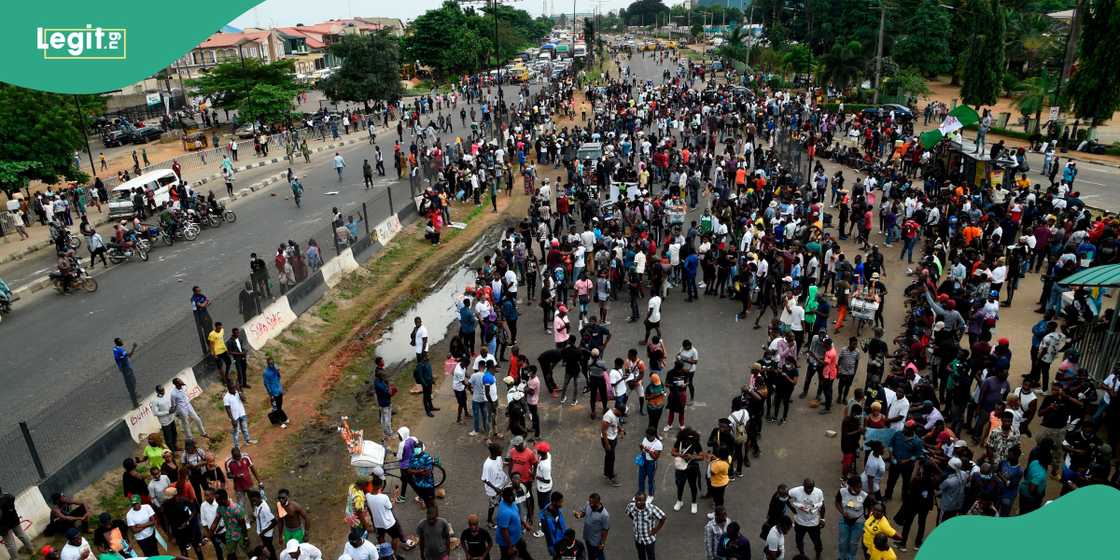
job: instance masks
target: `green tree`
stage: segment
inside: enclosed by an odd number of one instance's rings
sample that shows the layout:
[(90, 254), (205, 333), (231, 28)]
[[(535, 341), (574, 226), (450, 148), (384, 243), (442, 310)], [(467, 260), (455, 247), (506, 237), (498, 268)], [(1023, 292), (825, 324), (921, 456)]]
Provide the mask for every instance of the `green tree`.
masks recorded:
[(863, 47), (858, 41), (853, 40), (846, 42), (836, 42), (822, 58), (823, 71), (821, 77), (823, 81), (830, 82), (837, 88), (844, 91), (859, 78), (862, 60), (861, 52)]
[(1005, 59), (1005, 33), (1006, 19), (1005, 12), (998, 0), (977, 0), (968, 4), (969, 15), (972, 19), (972, 33), (967, 37), (968, 45), (964, 54), (961, 95), (963, 102), (976, 107), (983, 105), (994, 105), (1002, 88)]
[(399, 98), (402, 90), (400, 82), (400, 43), (388, 30), (366, 35), (347, 35), (340, 42), (330, 46), (330, 52), (343, 60), (342, 65), (337, 71), (320, 84), (320, 88), (331, 100), (363, 103), (368, 110), (370, 100), (381, 101), (390, 101)]
[(293, 114), (294, 99), (299, 89), (270, 84), (257, 84), (237, 107), (239, 120), (248, 123), (257, 122), (273, 124), (289, 122)]
[(925, 78), (918, 70), (912, 68), (908, 68), (899, 71), (885, 81), (885, 91), (889, 91), (898, 96), (917, 96), (928, 95), (930, 91)]
[[(54, 184), (61, 178), (84, 181), (89, 178), (75, 165), (74, 154), (86, 149), (86, 141), (81, 131), (74, 97), (18, 87), (0, 82), (0, 189), (10, 196), (15, 192), (26, 187), (32, 179)], [(104, 100), (99, 96), (80, 96), (85, 119), (104, 110)]]
[(241, 61), (222, 63), (200, 78), (189, 80), (188, 85), (194, 88), (198, 95), (210, 98), (214, 107), (234, 111), (258, 84), (273, 85), (298, 92), (300, 88), (294, 82), (294, 60), (288, 59), (267, 63), (254, 59), (246, 59)]
[(704, 29), (702, 24), (698, 22), (694, 22), (690, 29), (690, 34), (693, 40), (698, 40), (702, 37), (704, 33)]
[(1116, 35), (1120, 30), (1120, 0), (1082, 0), (1083, 14), (1081, 36), (1078, 48), (1078, 66), (1069, 83), (1069, 94), (1073, 104), (1075, 115), (1080, 119), (1089, 120), (1092, 128), (1110, 118), (1120, 105), (1120, 73), (1117, 64), (1120, 59), (1120, 41)]
[(889, 54), (902, 67), (916, 69), (925, 76), (931, 78), (951, 71), (953, 67), (949, 39), (952, 35), (950, 25), (950, 16), (946, 10), (942, 8), (937, 0), (922, 0), (909, 19), (903, 33), (897, 36), (895, 43)]
[(1040, 129), (1040, 119), (1043, 108), (1047, 106), (1056, 104), (1056, 88), (1057, 82), (1054, 75), (1044, 69), (1041, 75), (1024, 80), (1021, 84), (1021, 89), (1017, 92), (1013, 101), (1013, 105), (1018, 108), (1023, 115), (1034, 115), (1034, 128), (1036, 132)]
[(729, 63), (734, 62), (746, 63), (748, 61), (749, 51), (744, 41), (743, 33), (741, 28), (737, 26), (725, 38), (725, 42), (717, 49), (717, 55), (725, 61)]
[(663, 24), (670, 10), (661, 0), (639, 0), (630, 4), (626, 9), (628, 25), (656, 25)]
[(814, 61), (812, 53), (806, 45), (800, 44), (793, 44), (788, 46), (782, 54), (782, 61), (785, 67), (794, 73), (798, 77), (802, 75), (808, 75), (812, 72)]
[[(437, 77), (442, 78), (450, 75), (478, 69), (480, 62), (476, 56), (491, 49), (490, 40), (485, 40), (472, 29), (467, 27), (467, 15), (456, 2), (448, 1), (439, 8), (426, 11), (411, 22), (403, 41), (404, 53), (410, 61), (418, 61), (422, 64), (431, 67)], [(457, 52), (454, 48), (463, 45), (466, 38), (475, 41), (476, 49), (466, 53)]]

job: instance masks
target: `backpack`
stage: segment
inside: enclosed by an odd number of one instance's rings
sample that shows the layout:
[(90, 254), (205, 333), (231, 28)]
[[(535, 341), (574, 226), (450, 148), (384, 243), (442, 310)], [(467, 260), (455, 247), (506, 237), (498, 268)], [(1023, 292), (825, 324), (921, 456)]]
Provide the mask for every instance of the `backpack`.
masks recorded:
[(734, 439), (737, 444), (742, 444), (746, 443), (748, 438), (747, 424), (735, 421), (734, 435)]

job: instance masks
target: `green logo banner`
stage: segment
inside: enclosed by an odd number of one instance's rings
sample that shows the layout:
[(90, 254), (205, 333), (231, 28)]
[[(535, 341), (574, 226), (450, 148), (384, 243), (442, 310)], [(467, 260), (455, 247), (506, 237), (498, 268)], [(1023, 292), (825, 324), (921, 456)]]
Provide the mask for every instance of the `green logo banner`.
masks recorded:
[(110, 2), (92, 2), (76, 0), (56, 0), (52, 2), (11, 3), (6, 8), (9, 33), (13, 40), (12, 48), (8, 50), (9, 64), (0, 67), (0, 81), (24, 87), (61, 93), (98, 93), (116, 90), (146, 78), (169, 66), (231, 20), (258, 4), (261, 0), (226, 0), (180, 4), (133, 0), (114, 0)]

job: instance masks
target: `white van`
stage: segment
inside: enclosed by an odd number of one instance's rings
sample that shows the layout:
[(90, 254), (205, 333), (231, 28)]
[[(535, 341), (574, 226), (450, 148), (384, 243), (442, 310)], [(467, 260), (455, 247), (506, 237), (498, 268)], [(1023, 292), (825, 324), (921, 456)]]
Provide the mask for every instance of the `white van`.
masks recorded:
[(136, 188), (142, 188), (146, 191), (150, 190), (154, 192), (154, 197), (156, 205), (170, 202), (170, 190), (179, 186), (180, 182), (176, 174), (171, 169), (160, 169), (140, 175), (112, 189), (109, 204), (110, 218), (133, 216), (134, 212), (132, 200), (133, 192)]

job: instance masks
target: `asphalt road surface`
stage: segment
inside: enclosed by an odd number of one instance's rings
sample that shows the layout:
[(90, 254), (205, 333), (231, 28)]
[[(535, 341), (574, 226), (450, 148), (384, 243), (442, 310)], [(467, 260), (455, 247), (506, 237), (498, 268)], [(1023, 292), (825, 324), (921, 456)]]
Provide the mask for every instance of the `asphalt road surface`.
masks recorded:
[[(0, 443), (19, 442), (17, 421), (28, 418), (48, 470), (59, 465), (74, 446), (89, 439), (130, 407), (112, 358), (113, 337), (140, 345), (133, 362), (140, 394), (201, 358), (201, 347), (192, 322), (189, 300), (193, 284), (212, 297), (236, 291), (248, 277), (249, 253), (255, 252), (271, 264), (277, 245), (291, 238), (305, 248), (310, 237), (317, 238), (326, 259), (335, 256), (329, 226), (331, 207), (337, 207), (345, 214), (360, 217), (362, 201), (367, 203), (371, 228), (390, 214), (386, 190), (390, 188), (395, 209), (411, 203), (408, 179), (397, 181), (391, 162), (396, 131), (378, 134), (378, 143), (386, 157), (387, 177), (376, 177), (372, 190), (363, 189), (362, 158), (374, 161), (373, 148), (365, 141), (339, 149), (347, 164), (340, 182), (333, 167), (333, 152), (324, 151), (313, 157), (311, 165), (298, 164), (295, 168), (305, 187), (302, 209), (294, 206), (287, 181), (280, 181), (231, 205), (238, 217), (236, 223), (202, 231), (197, 241), (156, 247), (147, 263), (132, 262), (95, 272), (100, 287), (96, 293), (63, 296), (48, 288), (20, 301), (3, 322), (0, 343), (0, 408), (7, 418), (0, 426)], [(53, 253), (41, 255), (0, 268), (0, 273), (16, 288), (55, 269)], [(211, 313), (214, 320), (227, 322), (227, 328), (241, 323), (235, 295), (215, 300)], [(282, 164), (242, 172), (237, 180), (238, 189), (286, 169)], [(445, 143), (454, 141), (455, 135), (468, 135), (456, 117), (454, 133), (441, 135)], [(205, 185), (200, 191), (224, 195), (221, 182)], [(0, 468), (0, 483), (9, 484), (12, 469)], [(506, 100), (517, 100), (516, 87), (506, 86)], [(88, 252), (84, 246), (77, 252), (88, 265)], [(411, 140), (405, 132), (404, 150)]]

